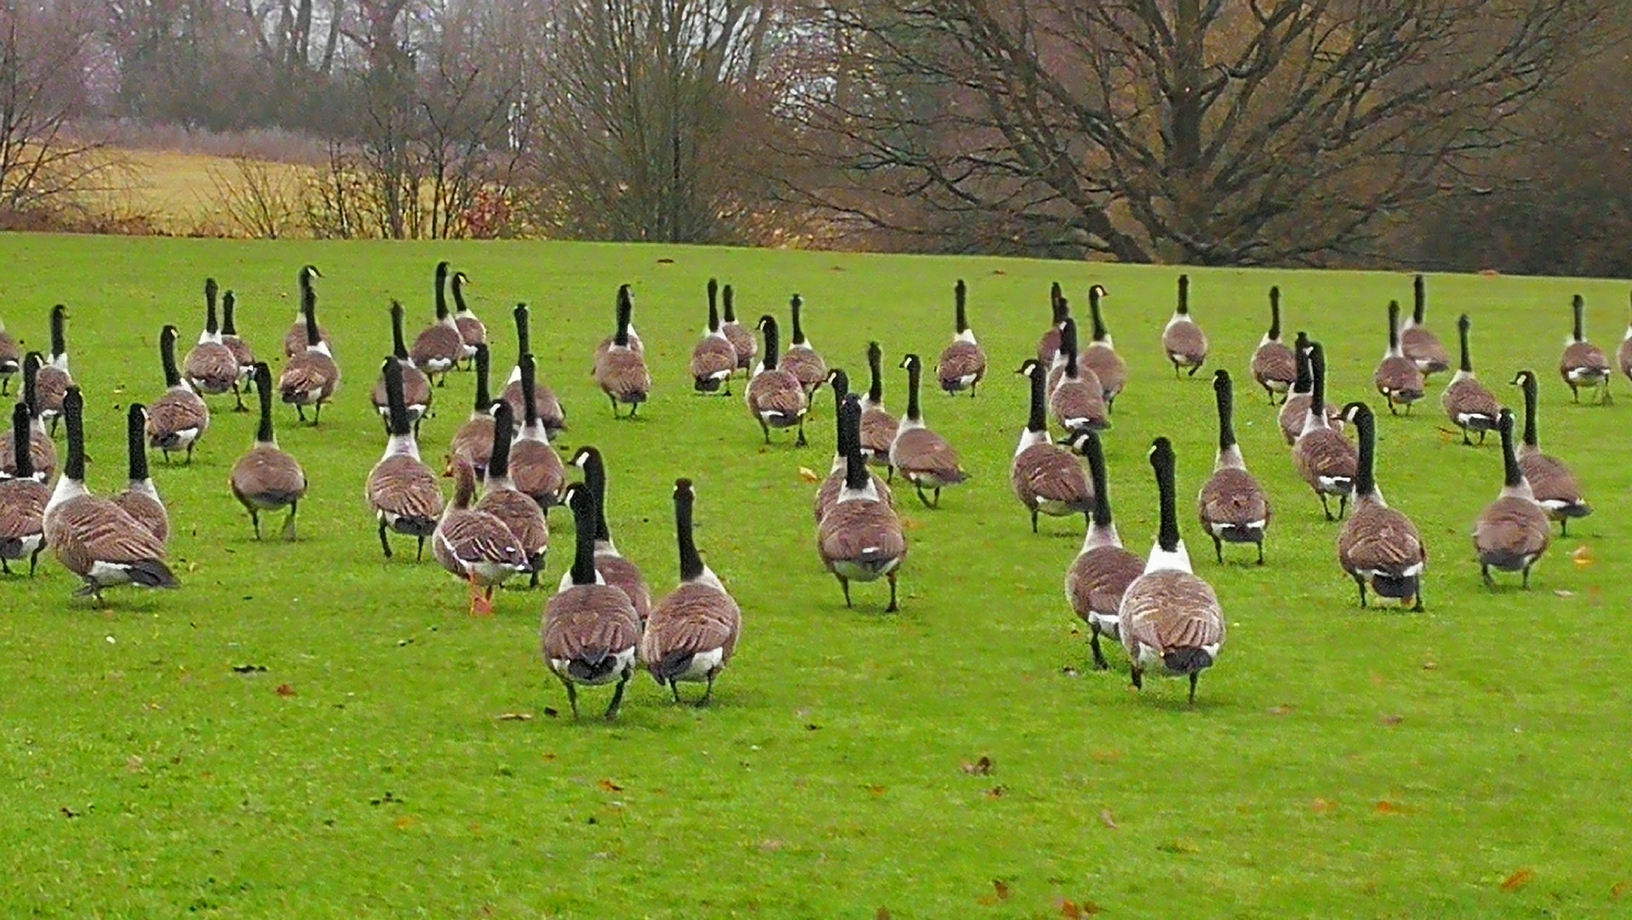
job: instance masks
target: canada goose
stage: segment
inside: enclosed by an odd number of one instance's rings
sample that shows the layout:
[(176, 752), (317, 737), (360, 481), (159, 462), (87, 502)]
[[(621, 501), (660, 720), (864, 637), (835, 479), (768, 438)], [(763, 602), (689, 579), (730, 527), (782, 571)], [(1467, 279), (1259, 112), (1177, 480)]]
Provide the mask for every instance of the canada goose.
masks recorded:
[(937, 376), (942, 390), (951, 395), (967, 389), (973, 398), (986, 369), (987, 359), (967, 321), (966, 300), (966, 285), (960, 278), (955, 285), (955, 335), (953, 341), (943, 351), (937, 364)]
[(387, 531), (412, 536), (417, 540), (416, 561), (422, 559), (425, 540), (434, 533), (444, 509), (444, 501), (436, 475), (422, 460), (404, 399), (404, 382), (409, 370), (417, 372), (407, 360), (395, 355), (385, 359), (381, 369), (387, 394), (389, 435), (383, 457), (370, 469), (365, 488), (367, 502), (377, 521), (380, 542), (386, 559), (393, 557)]
[(860, 401), (851, 393), (838, 408), (845, 429), (846, 481), (835, 504), (824, 515), (818, 527), (817, 538), (818, 553), (825, 566), (841, 584), (847, 607), (851, 606), (850, 581), (872, 582), (883, 576), (890, 584), (890, 600), (886, 612), (898, 611), (897, 584), (899, 570), (908, 548), (901, 522), (894, 509), (884, 501), (874, 486), (859, 448)]
[(1103, 431), (1110, 427), (1110, 421), (1103, 394), (1103, 385), (1093, 371), (1082, 367), (1078, 347), (1077, 328), (1074, 319), (1067, 317), (1062, 326), (1061, 346), (1058, 354), (1064, 358), (1057, 380), (1052, 380), (1047, 397), (1048, 406), (1058, 424), (1068, 432), (1076, 432), (1084, 430)]
[[(922, 418), (920, 402), (921, 380), (921, 359), (915, 354), (907, 354), (900, 365), (907, 370), (909, 390), (907, 413), (899, 422), (897, 434), (890, 448), (890, 462), (892, 467), (903, 474), (915, 487), (919, 498), (926, 506), (938, 508), (941, 488), (963, 483), (969, 476), (961, 467), (958, 455), (946, 439), (926, 426)], [(933, 489), (934, 495), (933, 503), (923, 494), (926, 487)]]
[[(305, 317), (304, 303), (311, 294), (313, 280), (324, 276), (315, 266), (307, 264), (296, 274), (302, 306), (298, 311), (294, 322), (286, 334), (283, 345), (285, 357), (292, 357), (305, 352), (314, 344), (311, 332)], [(319, 325), (317, 332), (317, 341), (329, 346), (329, 352), (332, 357), (333, 347), (328, 331)]]
[(314, 406), (313, 425), (318, 423), (323, 405), (334, 395), (340, 381), (340, 371), (333, 357), (329, 342), (317, 323), (315, 312), (316, 300), (315, 291), (304, 270), (301, 276), (302, 312), (306, 322), (308, 340), (317, 339), (316, 343), (289, 357), (280, 376), (278, 386), (283, 403), (295, 405), (300, 419), (305, 422), (304, 408), (309, 405)]
[(1482, 445), (1487, 433), (1495, 428), (1498, 414), (1502, 408), (1494, 396), (1475, 376), (1471, 362), (1469, 347), (1470, 318), (1465, 313), (1458, 320), (1460, 351), (1460, 367), (1441, 395), (1441, 405), (1451, 421), (1461, 429), (1464, 445), (1472, 445), (1467, 432), (1478, 431)]
[(1037, 359), (1046, 367), (1052, 366), (1057, 358), (1060, 341), (1060, 326), (1069, 315), (1069, 307), (1059, 283), (1053, 282), (1050, 289), (1051, 321), (1049, 327), (1040, 338), (1037, 350)]
[(629, 333), (632, 311), (632, 302), (628, 284), (619, 287), (617, 306), (617, 330), (609, 347), (597, 355), (593, 372), (596, 381), (611, 403), (615, 419), (620, 417), (618, 407), (620, 402), (630, 406), (629, 417), (633, 418), (638, 411), (638, 407), (649, 398), (652, 387), (652, 379), (641, 352), (631, 347)]
[[(817, 490), (814, 501), (814, 515), (818, 525), (827, 511), (835, 504), (846, 479), (847, 457), (843, 419), (835, 412), (837, 431), (835, 457), (828, 476)], [(850, 393), (848, 375), (841, 369), (831, 369), (828, 376), (829, 383), (833, 389), (836, 405), (843, 402), (844, 397)], [(870, 474), (873, 484), (884, 501), (894, 507), (893, 496), (888, 485), (875, 474)]]
[(1067, 360), (1066, 344), (1067, 326), (1075, 328), (1074, 318), (1069, 315), (1069, 307), (1068, 300), (1062, 296), (1058, 302), (1066, 312), (1065, 318), (1061, 320), (1058, 339), (1052, 362), (1047, 366), (1045, 392), (1051, 393), (1063, 377)]
[(1217, 369), (1214, 384), (1219, 424), (1219, 444), (1213, 472), (1198, 495), (1198, 512), (1200, 523), (1214, 541), (1217, 561), (1223, 564), (1222, 543), (1251, 543), (1257, 546), (1257, 564), (1263, 565), (1263, 544), (1267, 527), (1273, 515), (1267, 494), (1248, 470), (1236, 438), (1233, 423), (1233, 383), (1227, 370)]
[(1361, 608), (1367, 607), (1367, 582), (1380, 597), (1414, 602), (1413, 611), (1422, 612), (1421, 582), (1427, 559), (1426, 550), (1418, 530), (1410, 519), (1386, 503), (1375, 479), (1375, 421), (1370, 407), (1361, 401), (1345, 407), (1345, 414), (1356, 430), (1359, 442), (1353, 511), (1340, 530), (1337, 545), (1340, 566), (1357, 583)]
[[(30, 351), (23, 361), (23, 397), (20, 405), (30, 408), (29, 441), (30, 467), (34, 480), (48, 483), (56, 471), (57, 455), (54, 443), (46, 431), (45, 426), (37, 411), (36, 380), (44, 361), (40, 353)], [(0, 480), (19, 475), (17, 456), (11, 439), (0, 439)]]
[(167, 544), (170, 527), (168, 512), (148, 471), (146, 429), (150, 421), (148, 408), (139, 403), (132, 403), (127, 410), (128, 482), (124, 491), (111, 495), (110, 499), (156, 536), (162, 544)]
[(1340, 502), (1337, 521), (1343, 518), (1352, 489), (1358, 461), (1356, 448), (1328, 422), (1325, 401), (1325, 366), (1323, 349), (1319, 342), (1310, 342), (1308, 358), (1313, 382), (1311, 396), (1303, 428), (1294, 444), (1293, 457), (1299, 473), (1320, 499), (1328, 521), (1334, 520), (1328, 504), (1328, 496), (1337, 496)]
[(737, 358), (737, 368), (749, 373), (754, 366), (758, 353), (758, 341), (753, 333), (738, 322), (735, 311), (733, 286), (727, 282), (721, 291), (723, 312), (723, 321), (721, 329), (734, 348)]
[(1599, 391), (1599, 403), (1607, 404), (1613, 401), (1610, 392), (1612, 373), (1608, 357), (1601, 348), (1587, 341), (1584, 334), (1584, 298), (1580, 295), (1575, 295), (1572, 302), (1573, 316), (1573, 330), (1561, 356), (1559, 368), (1562, 377), (1571, 390), (1574, 401), (1579, 403), (1579, 389), (1583, 387)]
[(1617, 355), (1618, 363), (1623, 373), (1632, 381), (1632, 320), (1629, 320), (1629, 324), (1618, 349)]
[(779, 334), (775, 318), (764, 314), (758, 324), (765, 337), (764, 359), (755, 369), (745, 389), (745, 399), (749, 409), (761, 426), (766, 445), (770, 443), (770, 428), (798, 427), (796, 446), (805, 446), (804, 420), (809, 408), (809, 398), (796, 376), (779, 365)]
[(1088, 478), (1081, 465), (1070, 451), (1052, 442), (1047, 429), (1044, 392), (1045, 374), (1042, 364), (1033, 359), (1027, 359), (1016, 373), (1028, 378), (1030, 401), (1028, 423), (1021, 433), (1011, 462), (1010, 481), (1015, 495), (1030, 513), (1033, 532), (1038, 533), (1038, 517), (1040, 513), (1058, 517), (1082, 514), (1086, 517), (1092, 509), (1094, 496)]
[(153, 402), (146, 421), (147, 438), (151, 447), (161, 451), (167, 464), (172, 451), (186, 450), (186, 462), (190, 464), (194, 449), (208, 430), (210, 419), (209, 407), (181, 376), (176, 366), (175, 346), (180, 334), (174, 325), (166, 325), (160, 333), (160, 350), (167, 390)]
[(236, 401), (234, 412), (249, 412), (242, 399), (242, 391), (253, 384), (254, 374), (255, 355), (250, 345), (237, 334), (235, 322), (236, 297), (232, 290), (227, 290), (222, 297), (222, 313), (221, 336), (222, 343), (232, 352), (239, 368), (239, 377), (233, 388)]
[[(402, 368), (400, 374), (406, 413), (417, 434), (419, 424), (427, 412), (434, 398), (434, 391), (428, 376), (412, 363), (404, 338), (404, 324), (405, 312), (401, 303), (393, 298), (390, 309), (394, 359)], [(370, 398), (386, 426), (388, 436), (391, 430), (390, 406), (386, 376), (383, 372)]]
[[(521, 400), (525, 419), (510, 448), (509, 466), (511, 478), (516, 488), (533, 499), (540, 508), (547, 510), (558, 503), (565, 484), (565, 472), (561, 457), (550, 444), (548, 429), (538, 417), (535, 401)], [(521, 386), (523, 391), (536, 391), (534, 357), (525, 353), (521, 359)]]
[(741, 631), (741, 610), (713, 570), (702, 561), (695, 544), (693, 530), (695, 495), (690, 479), (677, 479), (674, 495), (681, 584), (654, 607), (640, 641), (640, 657), (659, 685), (668, 683), (678, 703), (680, 681), (706, 682), (706, 690), (696, 705), (708, 703), (717, 676), (730, 663)]
[(499, 518), (473, 507), (476, 488), (475, 473), (469, 464), (461, 460), (454, 463), (455, 491), (453, 499), (443, 510), (441, 518), (432, 535), (433, 554), (445, 570), (470, 586), (470, 616), (491, 616), (493, 612), (492, 596), (496, 588), (512, 577), (530, 570), (530, 563), (510, 528)]
[(617, 682), (605, 719), (616, 719), (626, 686), (635, 668), (642, 627), (626, 594), (602, 580), (595, 563), (594, 519), (596, 512), (592, 490), (581, 483), (567, 487), (567, 501), (576, 521), (576, 553), (572, 567), (563, 579), (557, 593), (546, 603), (542, 626), (542, 652), (548, 667), (564, 685), (575, 718), (579, 717), (577, 685), (596, 686)]
[(436, 385), (444, 387), (448, 374), (464, 355), (465, 343), (460, 331), (448, 308), (446, 291), (450, 267), (449, 262), (441, 261), (435, 266), (435, 321), (418, 333), (410, 353), (413, 364), (431, 378), (440, 375)]
[(67, 429), (67, 455), (64, 469), (44, 509), (44, 540), (62, 564), (84, 581), (75, 597), (94, 596), (101, 604), (103, 588), (124, 584), (146, 587), (174, 588), (180, 585), (164, 561), (165, 546), (155, 535), (109, 499), (92, 494), (85, 485), (83, 399), (76, 385), (65, 392), (62, 413)]
[(0, 395), (8, 395), (11, 378), (20, 371), (22, 356), (16, 341), (6, 330), (3, 319), (0, 319)]
[(492, 410), (497, 434), (494, 439), (490, 459), (485, 473), (484, 494), (475, 506), (475, 510), (491, 514), (508, 525), (527, 561), (531, 587), (537, 587), (539, 574), (543, 569), (549, 542), (549, 528), (543, 509), (529, 496), (518, 490), (510, 476), (509, 465), (511, 442), (508, 432), (512, 429), (511, 410), (508, 404), (501, 400), (494, 402)]
[(718, 281), (710, 277), (707, 285), (708, 305), (708, 323), (702, 337), (694, 347), (690, 363), (690, 371), (694, 381), (694, 390), (699, 393), (720, 393), (730, 396), (730, 379), (737, 367), (737, 351), (721, 329), (717, 300), (718, 296)]
[(1119, 637), (1129, 656), (1132, 686), (1141, 689), (1144, 670), (1156, 666), (1167, 676), (1188, 676), (1190, 686), (1189, 701), (1193, 705), (1199, 672), (1213, 665), (1224, 642), (1226, 630), (1221, 606), (1211, 584), (1193, 574), (1191, 563), (1178, 529), (1174, 477), (1175, 456), (1167, 437), (1156, 438), (1150, 456), (1160, 495), (1160, 531), (1141, 575), (1126, 589), (1119, 610)]
[(584, 484), (590, 491), (594, 500), (593, 534), (594, 564), (604, 582), (623, 591), (629, 598), (642, 625), (648, 620), (652, 605), (651, 591), (638, 566), (620, 554), (610, 534), (606, 510), (607, 478), (603, 455), (594, 446), (585, 446), (578, 450), (571, 462), (582, 470)]
[(260, 406), (260, 419), (253, 447), (237, 461), (231, 473), (230, 484), (234, 495), (250, 514), (257, 541), (261, 539), (259, 514), (287, 507), (288, 512), (282, 531), (283, 539), (291, 541), (296, 539), (295, 521), (299, 500), (304, 496), (308, 483), (305, 475), (297, 460), (277, 446), (273, 425), (271, 400), (272, 394), (270, 371), (265, 362), (258, 362), (256, 368), (256, 385)]
[(218, 287), (214, 278), (207, 278), (205, 284), (206, 316), (205, 325), (195, 345), (186, 355), (183, 362), (184, 378), (195, 392), (202, 395), (222, 395), (234, 389), (239, 379), (239, 365), (232, 351), (223, 342), (217, 320), (217, 299)]
[[(1313, 378), (1309, 368), (1308, 348), (1309, 340), (1304, 332), (1299, 331), (1296, 336), (1294, 351), (1297, 373), (1294, 385), (1280, 408), (1278, 419), (1285, 442), (1289, 445), (1294, 445), (1303, 428), (1313, 388)], [(1337, 407), (1327, 404), (1327, 423), (1333, 430), (1341, 431), (1344, 424)]]
[(473, 408), (468, 418), (455, 433), (448, 451), (447, 473), (460, 463), (470, 465), (476, 477), (484, 477), (495, 436), (495, 426), (491, 411), (492, 401), (488, 385), (489, 369), (489, 353), (487, 345), (477, 345), (474, 359), (475, 371), (475, 395)]
[(1296, 362), (1292, 352), (1281, 340), (1280, 288), (1272, 285), (1269, 292), (1271, 312), (1271, 320), (1269, 328), (1252, 356), (1250, 368), (1254, 380), (1267, 391), (1271, 405), (1275, 405), (1277, 394), (1282, 395), (1282, 402), (1296, 378)]
[(455, 303), (454, 321), (460, 333), (463, 344), (462, 355), (467, 364), (467, 368), (473, 363), (475, 346), (479, 344), (487, 345), (487, 331), (485, 326), (469, 307), (464, 296), (464, 286), (470, 281), (463, 271), (454, 274), (451, 280), (452, 295)]
[(38, 557), (45, 547), (44, 530), (44, 513), (52, 490), (34, 478), (29, 447), (33, 422), (32, 415), (25, 403), (17, 403), (13, 410), (12, 455), (18, 459), (18, 466), (13, 477), (0, 479), (0, 571), (10, 576), (9, 562), (28, 558), (30, 577), (36, 572)]
[(1449, 358), (1438, 338), (1424, 325), (1426, 302), (1424, 275), (1419, 274), (1414, 277), (1414, 306), (1412, 316), (1402, 324), (1400, 335), (1401, 346), (1404, 356), (1413, 361), (1426, 377), (1449, 369)]
[(1107, 412), (1114, 411), (1114, 402), (1126, 385), (1126, 367), (1124, 361), (1116, 351), (1111, 337), (1103, 321), (1101, 301), (1107, 294), (1103, 286), (1096, 284), (1089, 289), (1089, 301), (1092, 329), (1092, 339), (1086, 348), (1079, 350), (1079, 365), (1086, 370), (1094, 372), (1103, 389)]
[(1174, 367), (1176, 379), (1182, 369), (1187, 369), (1192, 378), (1205, 362), (1208, 351), (1208, 340), (1204, 333), (1191, 317), (1189, 309), (1189, 275), (1180, 275), (1178, 281), (1178, 302), (1174, 313), (1164, 328), (1162, 342), (1164, 351)]
[(1398, 329), (1400, 309), (1398, 301), (1391, 300), (1388, 307), (1388, 347), (1374, 374), (1374, 385), (1379, 393), (1384, 396), (1391, 414), (1398, 414), (1397, 406), (1404, 405), (1408, 415), (1412, 404), (1425, 396), (1425, 378), (1417, 364), (1404, 356), (1400, 346)]
[(1095, 669), (1109, 669), (1100, 644), (1102, 633), (1114, 642), (1119, 641), (1119, 611), (1126, 588), (1144, 573), (1145, 561), (1123, 547), (1113, 519), (1108, 494), (1108, 479), (1102, 445), (1097, 433), (1089, 431), (1072, 436), (1070, 444), (1088, 457), (1094, 498), (1091, 521), (1080, 551), (1065, 575), (1066, 598), (1076, 614), (1088, 624)]
[[(525, 418), (522, 376), (522, 356), (531, 355), (530, 324), (530, 311), (526, 303), (518, 303), (512, 312), (517, 331), (518, 358), (507, 379), (502, 396), (511, 406), (513, 414), (518, 418)], [(536, 367), (535, 363), (535, 381), (531, 389), (534, 411), (550, 438), (557, 438), (567, 429), (564, 408), (551, 388), (536, 381)], [(471, 362), (474, 367), (474, 355)]]
[(1496, 585), (1489, 571), (1493, 568), (1502, 571), (1523, 573), (1523, 588), (1528, 589), (1531, 569), (1550, 545), (1550, 526), (1547, 514), (1538, 503), (1518, 461), (1513, 444), (1514, 419), (1510, 410), (1503, 408), (1499, 412), (1496, 426), (1501, 436), (1504, 460), (1504, 485), (1496, 500), (1486, 507), (1477, 520), (1473, 534), (1483, 579), (1488, 588)]
[[(621, 334), (626, 338), (626, 348), (638, 355), (644, 355), (643, 342), (634, 327), (632, 317), (632, 296), (628, 290), (629, 284), (620, 285), (615, 304), (616, 327), (613, 334), (606, 337), (597, 345), (594, 355), (594, 366), (599, 366), (606, 354), (617, 342)], [(626, 311), (624, 301), (629, 300), (629, 305)]]
[(1521, 386), (1524, 398), (1525, 418), (1522, 442), (1517, 449), (1518, 462), (1535, 500), (1551, 519), (1560, 521), (1562, 535), (1567, 535), (1568, 520), (1590, 515), (1593, 508), (1585, 501), (1578, 479), (1563, 462), (1540, 451), (1537, 434), (1537, 382), (1533, 371), (1521, 370), (1512, 384)]
[(893, 479), (893, 469), (890, 465), (889, 451), (899, 427), (899, 420), (887, 411), (883, 402), (882, 361), (882, 350), (878, 341), (871, 341), (867, 350), (870, 378), (868, 394), (861, 401), (863, 412), (861, 423), (861, 446), (864, 456), (871, 464), (887, 468), (889, 477)]
[(802, 323), (802, 299), (797, 293), (790, 298), (792, 329), (791, 341), (781, 357), (780, 366), (794, 374), (809, 397), (813, 397), (815, 389), (827, 380), (827, 366), (825, 360), (810, 344), (804, 335)]
[(50, 318), (51, 351), (37, 373), (35, 384), (35, 412), (38, 417), (49, 423), (51, 436), (55, 435), (64, 397), (69, 387), (74, 385), (74, 380), (69, 370), (69, 361), (65, 339), (67, 308), (62, 304), (57, 304), (51, 309)]

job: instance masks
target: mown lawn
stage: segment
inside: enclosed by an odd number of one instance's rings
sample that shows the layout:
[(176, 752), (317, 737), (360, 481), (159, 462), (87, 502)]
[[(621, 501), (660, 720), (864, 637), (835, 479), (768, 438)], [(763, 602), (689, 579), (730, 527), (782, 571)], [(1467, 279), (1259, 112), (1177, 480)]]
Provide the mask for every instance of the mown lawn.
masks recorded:
[[(1303, 328), (1327, 344), (1334, 400), (1369, 398), (1389, 297), (1410, 301), (1408, 274), (1194, 271), (1193, 305), (1215, 355), (1202, 375), (1176, 382), (1158, 346), (1177, 270), (1016, 261), (566, 244), (245, 243), (1, 236), (0, 312), (12, 332), (41, 347), (50, 304), (69, 303), (72, 366), (87, 394), (94, 489), (123, 484), (123, 407), (162, 392), (156, 340), (165, 321), (197, 335), (205, 275), (238, 292), (242, 332), (271, 355), (294, 314), (294, 271), (307, 261), (322, 268), (319, 309), (347, 378), (316, 430), (279, 407), (280, 442), (303, 462), (313, 484), (296, 544), (256, 543), (225, 482), (254, 425), (222, 404), (192, 467), (154, 465), (176, 529), (170, 551), (185, 587), (161, 594), (112, 591), (105, 611), (69, 599), (75, 580), (53, 561), (0, 587), (0, 686), (4, 686), (0, 901), (13, 916), (554, 916), (1051, 917), (1082, 915), (1291, 917), (1614, 916), (1632, 904), (1632, 797), (1627, 790), (1629, 538), (1623, 525), (1632, 488), (1624, 421), (1632, 395), (1609, 408), (1573, 407), (1555, 371), (1575, 291), (1588, 296), (1590, 335), (1612, 349), (1622, 333), (1623, 283), (1433, 276), (1429, 322), (1453, 348), (1457, 312), (1473, 314), (1475, 365), (1504, 400), (1521, 366), (1542, 377), (1542, 444), (1575, 466), (1598, 510), (1553, 546), (1528, 592), (1482, 588), (1468, 533), (1501, 482), (1499, 449), (1461, 447), (1436, 405), (1442, 376), (1415, 417), (1380, 417), (1380, 485), (1430, 542), (1427, 613), (1361, 612), (1335, 560), (1336, 529), (1298, 478), (1263, 397), (1244, 381), (1272, 282), (1283, 286), (1288, 336)], [(492, 329), (500, 381), (515, 359), (509, 306), (530, 301), (542, 377), (560, 391), (572, 424), (562, 448), (595, 443), (609, 459), (613, 534), (661, 593), (676, 580), (669, 493), (677, 475), (698, 481), (699, 544), (744, 607), (745, 638), (709, 709), (678, 707), (641, 675), (616, 725), (549, 717), (566, 699), (539, 659), (538, 626), (546, 591), (505, 590), (492, 620), (467, 617), (464, 587), (430, 561), (382, 560), (361, 488), (384, 442), (368, 396), (388, 344), (387, 299), (404, 298), (415, 329), (430, 317), (431, 266), (443, 257), (471, 275), (473, 304)], [(1132, 376), (1106, 441), (1119, 526), (1135, 550), (1146, 551), (1155, 532), (1154, 486), (1144, 454), (1157, 433), (1176, 441), (1184, 535), (1228, 611), (1229, 642), (1191, 710), (1177, 681), (1130, 693), (1120, 649), (1109, 673), (1093, 673), (1060, 582), (1081, 541), (1081, 521), (1049, 520), (1035, 537), (1006, 477), (1027, 394), (1015, 370), (1047, 323), (1049, 281), (1060, 280), (1084, 317), (1088, 283), (1107, 285), (1106, 317)], [(740, 399), (694, 397), (686, 371), (710, 275), (733, 283), (749, 320), (801, 292), (812, 342), (863, 385), (868, 338), (884, 343), (890, 407), (905, 407), (904, 351), (935, 357), (950, 338), (952, 281), (968, 279), (972, 322), (992, 360), (989, 382), (975, 400), (926, 394), (927, 420), (953, 440), (975, 478), (930, 512), (901, 491), (910, 540), (901, 615), (883, 615), (883, 586), (858, 586), (854, 611), (816, 561), (808, 469), (826, 474), (833, 445), (831, 397), (818, 398), (809, 450), (762, 440)], [(1214, 564), (1190, 504), (1212, 464), (1214, 364), (1236, 373), (1242, 449), (1276, 504), (1265, 567)], [(630, 281), (658, 392), (636, 422), (616, 422), (587, 373), (621, 281)], [(456, 374), (421, 432), (426, 455), (437, 458), (471, 405), (470, 375)], [(557, 512), (547, 584), (569, 564), (571, 519)]]

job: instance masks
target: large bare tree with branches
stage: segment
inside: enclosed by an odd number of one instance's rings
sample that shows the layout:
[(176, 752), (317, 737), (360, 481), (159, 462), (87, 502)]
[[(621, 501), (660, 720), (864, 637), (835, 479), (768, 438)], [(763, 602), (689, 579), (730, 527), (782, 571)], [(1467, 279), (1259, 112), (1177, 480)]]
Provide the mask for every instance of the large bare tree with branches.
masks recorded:
[(91, 21), (69, 5), (31, 5), (13, 0), (0, 0), (0, 211), (22, 212), (44, 205), (59, 207), (73, 204), (73, 196), (100, 185), (115, 162), (104, 155), (98, 142), (77, 137), (71, 131), (72, 119), (83, 111), (83, 73)]
[(822, 55), (806, 71), (819, 75), (800, 104), (806, 167), (790, 185), (795, 194), (871, 225), (932, 235), (929, 247), (1036, 250), (1060, 243), (1134, 262), (1158, 258), (1217, 265), (1318, 260), (1362, 248), (1378, 218), (1433, 193), (1468, 158), (1504, 145), (1507, 122), (1578, 54), (1609, 0), (845, 0), (820, 4), (809, 22)]

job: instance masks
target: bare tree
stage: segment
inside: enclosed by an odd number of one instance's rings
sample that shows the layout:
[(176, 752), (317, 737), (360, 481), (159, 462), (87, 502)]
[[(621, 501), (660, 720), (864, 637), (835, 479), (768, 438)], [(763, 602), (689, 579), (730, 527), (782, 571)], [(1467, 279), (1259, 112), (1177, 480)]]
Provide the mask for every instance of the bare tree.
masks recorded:
[(1214, 265), (1311, 260), (1361, 247), (1378, 216), (1419, 201), (1471, 155), (1509, 142), (1504, 126), (1578, 54), (1606, 0), (1067, 0), (858, 0), (823, 5), (809, 21), (825, 36), (824, 78), (801, 107), (808, 171), (793, 183), (795, 193), (871, 224), (909, 231), (975, 225), (1024, 247), (1061, 240), (1130, 261), (1166, 258)]
[(60, 207), (72, 203), (73, 196), (99, 186), (109, 170), (116, 165), (97, 141), (75, 138), (69, 131), (73, 117), (82, 110), (84, 58), (89, 24), (70, 7), (25, 5), (13, 0), (0, 0), (0, 210), (18, 212), (46, 205)]

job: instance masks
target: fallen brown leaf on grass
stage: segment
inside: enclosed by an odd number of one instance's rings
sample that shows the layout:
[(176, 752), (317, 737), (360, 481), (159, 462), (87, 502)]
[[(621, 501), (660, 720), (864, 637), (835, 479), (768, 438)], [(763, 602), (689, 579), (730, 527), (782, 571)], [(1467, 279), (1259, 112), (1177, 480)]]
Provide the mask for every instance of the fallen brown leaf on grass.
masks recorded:
[(530, 721), (535, 717), (530, 713), (510, 712), (500, 714), (494, 718), (499, 721)]
[(1612, 887), (1611, 892), (1612, 897), (1618, 899), (1629, 889), (1629, 883), (1624, 881), (1618, 883)]
[(813, 484), (822, 481), (822, 477), (808, 467), (800, 466), (798, 470), (799, 475), (805, 482)]
[(963, 761), (961, 768), (964, 773), (971, 775), (990, 775), (995, 765), (991, 757), (984, 755), (974, 762)]
[(1287, 715), (1292, 712), (1294, 707), (1290, 704), (1283, 703), (1269, 708), (1268, 713), (1272, 715), (1281, 716)]
[(1331, 812), (1335, 807), (1334, 803), (1322, 798), (1315, 798), (1311, 804), (1312, 810), (1318, 814), (1325, 814)]
[(277, 695), (284, 697), (292, 697), (296, 695), (296, 692), (290, 684), (285, 683), (280, 685), (276, 688)]
[(1102, 750), (1091, 752), (1090, 758), (1097, 763), (1116, 763), (1120, 758), (1120, 752), (1115, 750)]
[(1570, 553), (1570, 557), (1577, 566), (1584, 568), (1593, 565), (1596, 561), (1590, 549), (1587, 545), (1583, 544)]
[(1006, 787), (1000, 784), (989, 790), (986, 794), (988, 798), (997, 799), (1006, 795)]
[(600, 789), (607, 792), (618, 792), (623, 791), (623, 787), (610, 779), (601, 779), (598, 784)]
[(1403, 723), (1403, 717), (1398, 715), (1386, 715), (1379, 718), (1380, 725), (1389, 726), (1395, 726)]
[(993, 879), (994, 894), (999, 901), (1007, 901), (1011, 896), (1011, 890), (1009, 885), (1004, 881), (1000, 879)]
[(885, 907), (879, 907), (875, 915), (875, 920), (892, 920), (892, 913)]
[(416, 826), (420, 823), (420, 819), (412, 815), (403, 815), (394, 820), (394, 826), (400, 829), (407, 829)]
[(865, 785), (862, 787), (875, 796), (880, 796), (884, 794), (887, 788), (885, 785), (879, 784), (874, 785)]
[(1388, 800), (1381, 800), (1376, 803), (1375, 809), (1378, 813), (1385, 814), (1404, 814), (1404, 809)]
[(1515, 892), (1527, 885), (1535, 876), (1534, 870), (1527, 868), (1522, 868), (1514, 872), (1503, 881), (1500, 886), (1501, 891), (1509, 893)]
[(1056, 902), (1063, 920), (1082, 920), (1087, 917), (1095, 915), (1101, 912), (1102, 908), (1091, 900), (1086, 900), (1080, 903), (1067, 899), (1062, 898)]

